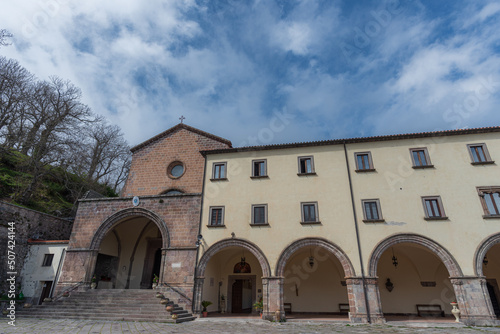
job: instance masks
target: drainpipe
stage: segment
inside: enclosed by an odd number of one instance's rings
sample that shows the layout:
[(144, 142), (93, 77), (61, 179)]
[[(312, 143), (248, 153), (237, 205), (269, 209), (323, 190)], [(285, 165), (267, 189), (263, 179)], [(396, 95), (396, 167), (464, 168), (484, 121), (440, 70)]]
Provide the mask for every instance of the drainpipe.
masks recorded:
[[(199, 236), (201, 233), (202, 228), (203, 210), (205, 187), (206, 172), (207, 158), (205, 154), (204, 157), (204, 163), (202, 187), (201, 197), (200, 212), (200, 216), (198, 234)], [(200, 248), (201, 244), (197, 246), (197, 248), (194, 272), (194, 285), (193, 294), (192, 311), (194, 314), (195, 306), (195, 300), (198, 301), (198, 298), (196, 298), (198, 291), (196, 290), (200, 287), (197, 287), (196, 280), (198, 265)]]
[(367, 319), (368, 323), (371, 323), (370, 311), (367, 293), (366, 281), (362, 254), (361, 247), (357, 217), (354, 198), (352, 182), (349, 163), (348, 158), (347, 150), (345, 140), (343, 144), (344, 150), (347, 170), (349, 183), (350, 193), (354, 220), (356, 235), (358, 250), (359, 257), (361, 269), (361, 275), (365, 302), (367, 315)]

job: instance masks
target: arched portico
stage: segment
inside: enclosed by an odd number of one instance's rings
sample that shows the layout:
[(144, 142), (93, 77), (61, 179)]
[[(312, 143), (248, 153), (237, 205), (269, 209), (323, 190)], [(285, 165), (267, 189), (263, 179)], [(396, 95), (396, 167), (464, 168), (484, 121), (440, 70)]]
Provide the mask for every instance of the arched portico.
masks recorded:
[(127, 220), (138, 216), (147, 218), (156, 224), (161, 233), (162, 237), (162, 248), (165, 249), (169, 247), (170, 241), (169, 234), (165, 223), (158, 215), (153, 212), (149, 210), (138, 207), (130, 208), (119, 211), (112, 215), (107, 218), (99, 227), (96, 231), (92, 239), (89, 249), (94, 251), (99, 249), (101, 243), (103, 239), (106, 235), (114, 226)]
[(343, 268), (346, 277), (355, 277), (355, 271), (353, 267), (351, 262), (345, 253), (345, 252), (340, 249), (340, 247), (325, 239), (319, 238), (306, 238), (295, 241), (285, 248), (285, 249), (281, 254), (277, 263), (275, 271), (277, 277), (283, 277), (285, 266), (290, 257), (298, 250), (307, 247), (313, 247), (316, 252), (323, 249), (333, 254), (340, 262)]
[[(356, 276), (355, 270), (349, 258), (341, 248), (332, 242), (322, 238), (305, 238), (294, 241), (283, 250), (276, 264), (275, 273), (277, 281), (277, 293), (273, 295), (276, 309), (271, 309), (271, 312), (280, 311), (282, 317), (286, 316), (285, 311), (285, 302), (294, 309), (294, 313), (298, 311), (303, 313), (318, 312), (334, 313), (341, 312), (340, 305), (349, 305), (350, 315), (353, 322), (360, 322), (359, 312), (363, 307), (353, 297), (356, 289), (355, 285), (359, 285), (359, 280)], [(308, 295), (318, 293), (313, 304), (308, 303)], [(299, 288), (308, 291), (305, 296), (299, 293)], [(289, 286), (292, 291), (285, 290), (285, 286)], [(322, 297), (329, 299), (321, 302)]]
[(500, 243), (500, 233), (496, 233), (484, 239), (477, 248), (474, 258), (474, 262), (475, 274), (478, 276), (484, 276), (483, 271), (483, 261), (488, 251), (494, 246)]
[(379, 261), (385, 251), (398, 244), (414, 244), (426, 249), (436, 256), (442, 263), (448, 272), (455, 296), (461, 311), (461, 321), (468, 325), (491, 324), (493, 317), (489, 311), (484, 297), (485, 283), (481, 277), (464, 276), (462, 271), (457, 261), (445, 247), (427, 237), (416, 234), (405, 233), (391, 236), (381, 241), (374, 249), (370, 257), (368, 271), (369, 276), (373, 279), (373, 283), (369, 287), (369, 293), (373, 297), (377, 298), (370, 298), (370, 309), (374, 316), (382, 317), (382, 310), (377, 273)]
[(475, 274), (485, 280), (486, 289), (484, 290), (486, 303), (492, 314), (498, 317), (500, 313), (500, 303), (499, 305), (500, 297), (499, 285), (500, 279), (500, 250), (500, 233), (496, 233), (484, 239), (477, 248), (474, 257), (474, 264)]
[[(239, 260), (243, 253), (243, 258), (248, 257), (248, 262), (255, 262), (252, 271), (252, 276), (258, 271), (259, 275), (252, 280), (258, 280), (257, 284), (262, 285), (261, 297), (263, 298), (264, 306), (264, 313), (267, 309), (267, 279), (271, 273), (269, 263), (261, 249), (253, 243), (243, 239), (233, 238), (221, 240), (209, 247), (203, 254), (196, 269), (195, 291), (193, 304), (195, 313), (201, 312), (201, 302), (203, 298), (203, 294), (205, 279), (205, 275), (210, 262), (221, 254), (228, 253), (224, 256), (234, 262), (234, 256)], [(234, 281), (238, 276), (244, 277), (250, 280), (250, 276), (246, 275), (242, 272), (235, 275), (228, 276), (227, 269), (223, 274), (227, 282), (223, 288), (228, 289), (228, 294), (231, 293), (227, 285)], [(255, 300), (256, 291), (252, 291), (252, 298)], [(249, 252), (252, 256), (244, 256), (245, 252)], [(255, 290), (255, 281), (252, 288)], [(254, 268), (257, 263), (259, 268)], [(232, 266), (232, 261), (228, 266)], [(228, 300), (228, 304), (232, 302)]]
[[(160, 282), (163, 282), (166, 250), (169, 246), (169, 234), (165, 222), (156, 214), (149, 210), (136, 207), (119, 211), (105, 219), (97, 229), (90, 243), (89, 250), (91, 256), (88, 262), (86, 281), (89, 282), (95, 273), (100, 279), (104, 267), (116, 267), (116, 270), (111, 270), (113, 275), (109, 275), (109, 284), (101, 281), (97, 287), (109, 286), (109, 288), (150, 288), (153, 272), (159, 275)], [(118, 254), (109, 253), (110, 245), (115, 239), (117, 243)], [(103, 247), (108, 248), (108, 252), (103, 251)], [(122, 233), (121, 237), (117, 236)]]
[(463, 276), (462, 271), (456, 260), (454, 258), (445, 248), (436, 242), (424, 236), (416, 234), (398, 234), (389, 237), (380, 242), (373, 251), (370, 257), (368, 275), (372, 277), (377, 277), (377, 268), (380, 258), (385, 251), (396, 244), (405, 243), (413, 243), (424, 247), (428, 249), (441, 259), (441, 260), (447, 269), (451, 277), (459, 277)]

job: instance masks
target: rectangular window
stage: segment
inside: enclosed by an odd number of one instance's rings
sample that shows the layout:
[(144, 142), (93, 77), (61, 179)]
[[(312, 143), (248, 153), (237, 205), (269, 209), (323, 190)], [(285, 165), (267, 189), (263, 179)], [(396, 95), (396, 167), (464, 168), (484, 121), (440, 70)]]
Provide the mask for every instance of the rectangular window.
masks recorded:
[(252, 163), (252, 177), (257, 177), (255, 178), (262, 177), (266, 177), (267, 175), (267, 160), (263, 159), (261, 160), (253, 160)]
[(227, 178), (226, 175), (227, 163), (225, 162), (217, 162), (213, 164), (213, 168), (212, 179), (215, 180), (225, 179)]
[(317, 202), (308, 202), (304, 203), (301, 203), (302, 219), (302, 223), (319, 223), (318, 211), (318, 207)]
[(495, 163), (491, 159), (485, 143), (481, 143), (479, 144), (469, 144), (467, 145), (472, 162), (472, 164), (482, 164)]
[(359, 153), (355, 153), (356, 167), (356, 171), (373, 171), (375, 170), (373, 164), (372, 158), (370, 152), (357, 152)]
[(252, 205), (252, 224), (257, 225), (263, 225), (268, 224), (267, 219), (267, 204), (261, 204), (257, 205)]
[(299, 170), (298, 174), (313, 174), (315, 173), (314, 166), (313, 156), (305, 156), (303, 157), (298, 157), (298, 166)]
[(210, 207), (210, 219), (209, 226), (224, 226), (224, 207)]
[(369, 200), (362, 200), (363, 209), (364, 217), (364, 221), (383, 221), (383, 220), (380, 207), (380, 203), (378, 199), (373, 199)]
[(477, 187), (481, 202), (484, 212), (484, 218), (493, 217), (500, 217), (500, 187)]
[(430, 196), (428, 197), (422, 197), (422, 199), (424, 207), (425, 215), (425, 219), (431, 220), (434, 219), (447, 219), (447, 216), (446, 218), (441, 198), (438, 196)]
[(414, 168), (418, 168), (433, 167), (433, 166), (430, 161), (430, 158), (428, 153), (427, 148), (413, 148), (411, 149), (410, 149), (413, 166)]
[(51, 266), (52, 264), (53, 259), (54, 255), (55, 254), (45, 254), (44, 257), (43, 261), (42, 266)]

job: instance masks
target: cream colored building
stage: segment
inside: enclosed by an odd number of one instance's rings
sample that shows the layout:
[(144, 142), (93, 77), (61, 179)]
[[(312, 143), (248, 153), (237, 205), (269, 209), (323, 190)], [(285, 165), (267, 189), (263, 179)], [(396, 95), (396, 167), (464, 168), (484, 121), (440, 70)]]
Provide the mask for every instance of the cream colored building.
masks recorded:
[(253, 147), (233, 148), (203, 151), (206, 160), (194, 301), (195, 312), (203, 299), (213, 303), (208, 310), (232, 313), (255, 312), (251, 306), (262, 298), (264, 317), (271, 318), (279, 310), (281, 318), (290, 313), (348, 314), (352, 322), (383, 322), (388, 315), (429, 315), (433, 313), (451, 315), (451, 302), (458, 301), (462, 321), (469, 324), (495, 324), (499, 314), (500, 244), (500, 127), (485, 128)]
[(24, 262), (22, 271), (20, 276), (22, 276), (21, 289), (27, 301), (37, 305), (42, 303), (44, 298), (51, 297), (60, 274), (60, 270), (63, 262), (68, 244), (68, 240), (28, 240), (29, 250)]

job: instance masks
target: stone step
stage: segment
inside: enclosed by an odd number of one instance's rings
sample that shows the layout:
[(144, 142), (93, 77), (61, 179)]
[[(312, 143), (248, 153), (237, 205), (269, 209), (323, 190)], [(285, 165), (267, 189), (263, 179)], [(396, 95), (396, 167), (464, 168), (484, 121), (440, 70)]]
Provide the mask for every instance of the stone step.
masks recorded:
[[(149, 317), (129, 315), (123, 315), (113, 316), (105, 315), (107, 316), (87, 315), (74, 314), (72, 315), (48, 314), (40, 314), (42, 315), (34, 314), (23, 314), (18, 316), (21, 318), (26, 318), (49, 319), (67, 319), (90, 320), (95, 320), (118, 321), (143, 321), (160, 322), (171, 323), (184, 322), (184, 319), (180, 319), (178, 322), (177, 319), (171, 319), (171, 317), (166, 317), (162, 318), (156, 317)], [(194, 316), (192, 319), (186, 320), (188, 321), (195, 320)]]
[[(26, 309), (18, 310), (19, 317), (65, 319), (63, 318), (83, 319), (112, 320), (142, 321), (179, 322), (191, 321), (196, 319), (194, 316), (178, 304), (171, 300), (164, 304), (160, 303), (162, 298), (156, 298), (156, 292), (152, 290), (126, 290), (122, 289), (104, 290), (95, 289), (95, 290), (72, 292), (68, 297), (64, 297), (52, 302), (45, 302), (41, 305)], [(165, 308), (168, 304), (174, 307), (171, 312), (167, 312)], [(172, 319), (173, 314), (177, 315), (177, 319)]]

